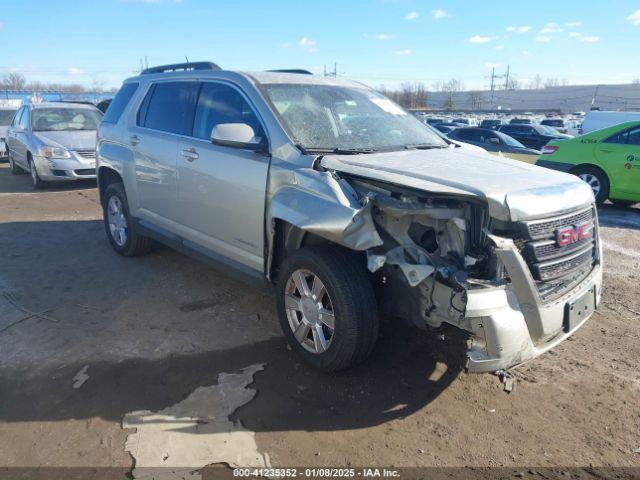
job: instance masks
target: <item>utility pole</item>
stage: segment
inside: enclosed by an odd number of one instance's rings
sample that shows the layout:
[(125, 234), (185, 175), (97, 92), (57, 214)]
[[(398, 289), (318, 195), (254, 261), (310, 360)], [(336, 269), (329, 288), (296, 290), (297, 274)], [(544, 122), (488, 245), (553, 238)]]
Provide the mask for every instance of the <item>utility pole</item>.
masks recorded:
[(508, 64), (507, 69), (505, 76), (505, 85), (504, 89), (505, 91), (508, 90), (509, 86), (510, 64), (509, 66)]
[(334, 62), (334, 67), (333, 72), (327, 72), (327, 67), (325, 63), (324, 66), (324, 76), (327, 77), (337, 77), (337, 72), (338, 74), (337, 67), (337, 62)]
[(495, 85), (495, 77), (496, 79), (495, 71), (495, 67), (492, 67), (491, 82), (490, 90), (491, 92), (491, 98), (490, 105), (493, 106), (494, 97)]

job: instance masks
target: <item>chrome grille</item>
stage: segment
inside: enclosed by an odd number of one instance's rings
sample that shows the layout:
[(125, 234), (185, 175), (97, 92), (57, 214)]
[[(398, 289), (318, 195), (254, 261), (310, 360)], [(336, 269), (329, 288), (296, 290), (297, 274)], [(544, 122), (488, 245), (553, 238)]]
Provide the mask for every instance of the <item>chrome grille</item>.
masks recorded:
[(594, 220), (595, 216), (592, 208), (580, 212), (545, 220), (533, 221), (524, 223), (526, 237), (531, 240), (540, 239), (554, 236), (556, 230), (563, 227), (574, 225)]
[[(521, 223), (522, 243), (521, 251), (537, 284), (540, 294), (544, 300), (550, 301), (560, 296), (579, 283), (589, 274), (592, 269), (596, 258), (598, 230), (595, 207), (591, 207), (583, 210), (552, 218)], [(582, 239), (565, 246), (560, 246), (556, 240), (557, 230), (590, 222), (594, 225), (591, 237), (586, 239)]]
[(79, 150), (74, 150), (76, 154), (84, 158), (93, 159), (97, 158), (96, 157), (96, 153), (95, 149), (83, 149)]

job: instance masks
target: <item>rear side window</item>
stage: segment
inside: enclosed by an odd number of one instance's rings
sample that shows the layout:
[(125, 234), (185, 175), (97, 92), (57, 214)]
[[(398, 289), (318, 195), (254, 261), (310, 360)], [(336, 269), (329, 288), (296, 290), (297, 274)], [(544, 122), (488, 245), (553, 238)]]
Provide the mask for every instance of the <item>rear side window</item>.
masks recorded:
[(102, 122), (114, 124), (118, 122), (124, 110), (138, 87), (139, 83), (127, 83), (122, 86), (107, 109), (103, 118)]
[(264, 137), (261, 126), (257, 117), (248, 103), (238, 91), (230, 86), (218, 83), (203, 83), (197, 106), (193, 129), (193, 137), (209, 140), (212, 130), (216, 125), (228, 123), (243, 123), (251, 126), (258, 137)]
[(181, 135), (190, 135), (192, 126), (199, 86), (199, 82), (164, 82), (155, 84), (148, 93), (141, 107), (138, 117), (138, 125), (143, 127)]

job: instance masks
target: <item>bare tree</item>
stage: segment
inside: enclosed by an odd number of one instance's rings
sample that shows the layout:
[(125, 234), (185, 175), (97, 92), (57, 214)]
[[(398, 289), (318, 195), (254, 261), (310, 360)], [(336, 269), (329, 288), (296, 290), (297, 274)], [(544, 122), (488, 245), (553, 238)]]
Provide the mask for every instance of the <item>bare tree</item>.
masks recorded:
[(482, 109), (484, 98), (482, 92), (478, 91), (471, 91), (468, 93), (470, 104), (471, 102), (471, 107), (473, 110), (477, 110)]
[(532, 78), (532, 79), (530, 83), (530, 88), (537, 90), (541, 89), (543, 85), (543, 79), (541, 75), (537, 74)]
[(544, 86), (545, 88), (556, 87), (560, 85), (560, 80), (559, 82), (558, 78), (547, 78), (544, 83)]
[(517, 79), (513, 78), (509, 78), (508, 82), (507, 83), (507, 90), (519, 90), (521, 87), (520, 83)]
[(442, 91), (446, 93), (445, 100), (443, 104), (443, 108), (454, 112), (457, 108), (455, 100), (455, 95), (459, 92), (464, 90), (464, 84), (460, 80), (452, 79), (442, 85)]
[(384, 86), (379, 87), (377, 90), (388, 98), (408, 109), (419, 109), (427, 107), (428, 93), (424, 84), (420, 83), (402, 83), (399, 89), (391, 90)]
[(10, 73), (5, 75), (1, 83), (3, 89), (10, 90), (23, 90), (26, 84), (26, 78), (22, 75), (18, 73)]

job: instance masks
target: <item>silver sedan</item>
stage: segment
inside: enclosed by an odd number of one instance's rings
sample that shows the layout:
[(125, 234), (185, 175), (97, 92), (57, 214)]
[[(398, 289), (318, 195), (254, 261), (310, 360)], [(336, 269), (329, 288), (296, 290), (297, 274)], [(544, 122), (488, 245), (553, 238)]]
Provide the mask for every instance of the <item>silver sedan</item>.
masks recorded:
[(95, 178), (95, 161), (96, 131), (103, 115), (98, 109), (90, 105), (63, 103), (43, 103), (23, 106), (16, 114), (7, 132), (6, 140), (11, 170), (14, 174), (30, 172), (34, 188), (42, 188), (47, 182), (64, 181)]

